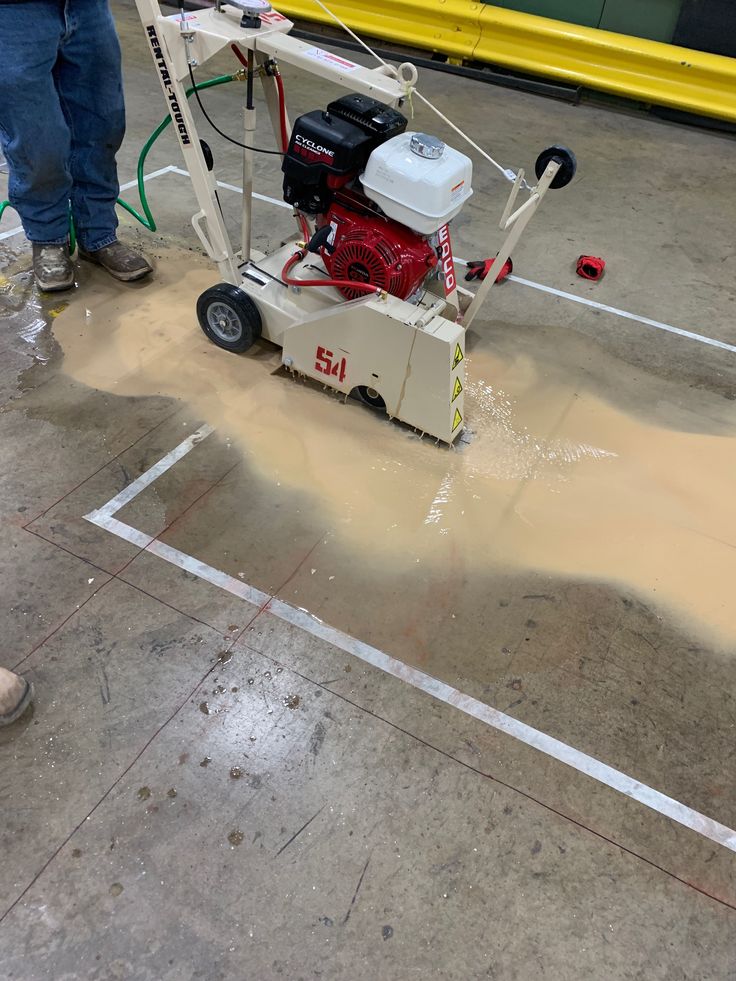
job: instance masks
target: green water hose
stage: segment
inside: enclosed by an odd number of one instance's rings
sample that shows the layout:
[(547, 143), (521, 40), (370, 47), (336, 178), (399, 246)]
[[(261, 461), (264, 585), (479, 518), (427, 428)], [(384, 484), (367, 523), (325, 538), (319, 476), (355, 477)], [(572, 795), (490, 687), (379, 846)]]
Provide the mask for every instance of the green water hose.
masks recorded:
[[(157, 227), (149, 206), (145, 189), (144, 172), (144, 167), (147, 156), (154, 143), (171, 122), (171, 116), (167, 115), (153, 132), (144, 145), (139, 156), (137, 167), (137, 185), (141, 204), (144, 215), (140, 214), (135, 208), (119, 197), (118, 204), (151, 232), (156, 231)], [(186, 91), (186, 96), (188, 100), (196, 89), (201, 90), (225, 84), (240, 79), (240, 74), (219, 76), (197, 84)]]
[[(149, 152), (158, 138), (171, 122), (171, 116), (167, 115), (156, 128), (143, 146), (138, 159), (137, 170), (137, 186), (143, 214), (139, 213), (133, 206), (121, 198), (117, 198), (117, 203), (148, 230), (154, 233), (157, 229), (156, 223), (148, 203), (145, 186), (144, 173), (144, 165)], [(188, 100), (196, 89), (201, 90), (229, 83), (240, 79), (242, 74), (238, 73), (234, 75), (223, 75), (198, 83), (186, 91), (186, 96)], [(73, 254), (76, 245), (76, 235), (73, 221), (70, 213), (69, 228), (69, 236), (70, 250)], [(0, 221), (4, 212), (10, 205), (9, 200), (0, 202)]]

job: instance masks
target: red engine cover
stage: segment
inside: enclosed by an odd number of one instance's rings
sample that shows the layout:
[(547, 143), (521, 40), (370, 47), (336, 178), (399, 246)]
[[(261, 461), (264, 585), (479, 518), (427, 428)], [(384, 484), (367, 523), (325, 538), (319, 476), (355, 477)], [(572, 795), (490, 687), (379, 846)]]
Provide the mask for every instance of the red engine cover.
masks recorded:
[[(370, 210), (352, 210), (334, 200), (320, 224), (333, 226), (334, 236), (331, 246), (321, 249), (322, 258), (331, 277), (340, 280), (353, 280), (374, 285), (401, 299), (411, 296), (421, 285), (430, 270), (437, 266), (438, 256), (425, 238), (402, 225)], [(365, 291), (339, 288), (345, 298), (352, 299), (365, 296)]]

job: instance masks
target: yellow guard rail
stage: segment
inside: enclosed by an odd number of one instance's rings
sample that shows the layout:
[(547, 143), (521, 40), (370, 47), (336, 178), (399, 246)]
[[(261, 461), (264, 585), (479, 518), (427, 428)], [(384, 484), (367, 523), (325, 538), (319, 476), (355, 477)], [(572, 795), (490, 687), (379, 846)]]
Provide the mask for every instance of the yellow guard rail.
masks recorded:
[[(454, 59), (477, 60), (604, 91), (640, 101), (736, 122), (736, 59), (567, 23), (465, 0), (326, 0), (333, 12), (358, 34), (442, 53)], [(276, 0), (277, 8), (287, 15), (336, 26), (331, 18), (312, 0)]]

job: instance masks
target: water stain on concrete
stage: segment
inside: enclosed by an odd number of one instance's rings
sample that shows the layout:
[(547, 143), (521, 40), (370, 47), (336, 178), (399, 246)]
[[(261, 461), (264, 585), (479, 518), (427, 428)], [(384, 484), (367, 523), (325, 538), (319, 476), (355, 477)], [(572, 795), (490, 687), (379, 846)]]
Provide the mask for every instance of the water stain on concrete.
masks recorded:
[[(253, 469), (266, 480), (308, 496), (330, 520), (335, 537), (366, 564), (409, 575), (419, 566), (443, 572), (458, 554), (467, 568), (486, 572), (527, 570), (628, 586), (648, 604), (664, 609), (725, 646), (736, 637), (730, 585), (736, 574), (736, 510), (732, 507), (736, 451), (736, 407), (722, 398), (711, 411), (719, 436), (685, 430), (685, 410), (675, 405), (668, 411), (669, 426), (618, 408), (592, 391), (591, 373), (570, 367), (566, 375), (520, 345), (503, 355), (477, 350), (468, 357), (465, 436), (454, 451), (440, 448), (352, 402), (345, 404), (316, 388), (271, 375), (280, 367), (280, 351), (264, 342), (253, 354), (237, 358), (206, 341), (194, 319), (194, 298), (217, 277), (204, 261), (172, 249), (162, 253), (155, 283), (149, 289), (126, 293), (93, 275), (81, 303), (76, 296), (53, 324), (54, 334), (64, 351), (64, 369), (78, 381), (122, 395), (168, 395), (187, 401), (194, 411), (232, 437)], [(610, 358), (605, 367), (612, 386), (616, 371), (630, 373), (629, 367)], [(187, 263), (186, 289), (182, 289), (181, 262)]]

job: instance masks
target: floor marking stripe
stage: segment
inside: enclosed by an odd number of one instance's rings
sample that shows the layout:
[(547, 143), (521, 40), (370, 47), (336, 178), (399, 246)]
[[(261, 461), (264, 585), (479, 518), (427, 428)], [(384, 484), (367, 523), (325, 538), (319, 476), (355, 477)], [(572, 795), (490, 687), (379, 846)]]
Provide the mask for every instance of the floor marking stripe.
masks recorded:
[[(171, 172), (175, 169), (173, 165), (169, 165), (143, 176), (144, 183), (157, 178)], [(120, 186), (120, 191), (125, 191), (138, 186), (138, 180), (134, 179)]]
[(98, 517), (111, 516), (125, 506), (187, 454), (197, 444), (213, 432), (212, 426), (203, 425), (174, 449), (127, 486), (101, 508), (87, 516), (91, 520)]
[(608, 313), (711, 346), (731, 352), (736, 353), (736, 346), (704, 335), (680, 328), (595, 301), (564, 291), (516, 276), (511, 274), (508, 279), (521, 285)]
[(208, 565), (185, 553), (113, 517), (102, 509), (87, 514), (84, 518), (97, 526), (163, 559), (173, 565), (260, 608), (265, 607), (272, 599), (271, 595)]
[(107, 514), (102, 514), (93, 512), (83, 517), (91, 522), (126, 541), (143, 549), (150, 545), (154, 540), (151, 536), (132, 527)]
[[(294, 210), (292, 206), (283, 201), (253, 191), (253, 197), (257, 199), (291, 211)], [(243, 191), (241, 187), (217, 180), (216, 182), (217, 186), (243, 195)], [(169, 171), (182, 176), (190, 177), (189, 171), (172, 165)]]
[(20, 234), (23, 230), (22, 226), (16, 226), (9, 230), (0, 234), (0, 242), (14, 236)]
[[(168, 166), (145, 175), (143, 179), (146, 182), (175, 171), (173, 165)], [(19, 234), (23, 232), (22, 226), (17, 226), (9, 230), (0, 234), (0, 241), (2, 241)], [(138, 180), (136, 179), (119, 186), (121, 192), (138, 186)]]
[(264, 607), (271, 599), (270, 595), (195, 558), (158, 540), (153, 540), (146, 550), (200, 578), (260, 608)]
[(350, 635), (330, 626), (308, 612), (269, 595), (135, 529), (114, 518), (114, 513), (152, 483), (212, 432), (211, 427), (204, 425), (105, 505), (84, 517), (98, 526), (157, 555), (173, 565), (260, 607), (267, 613), (324, 641), (482, 722), (555, 759), (608, 787), (724, 847), (736, 853), (736, 831), (640, 782), (620, 771), (490, 706)]
[(736, 835), (735, 831), (644, 784), (616, 769), (534, 728), (371, 646), (324, 623), (306, 611), (297, 609), (278, 599), (274, 599), (265, 611), (349, 653), (443, 702), (532, 747), (723, 846), (736, 853)]

